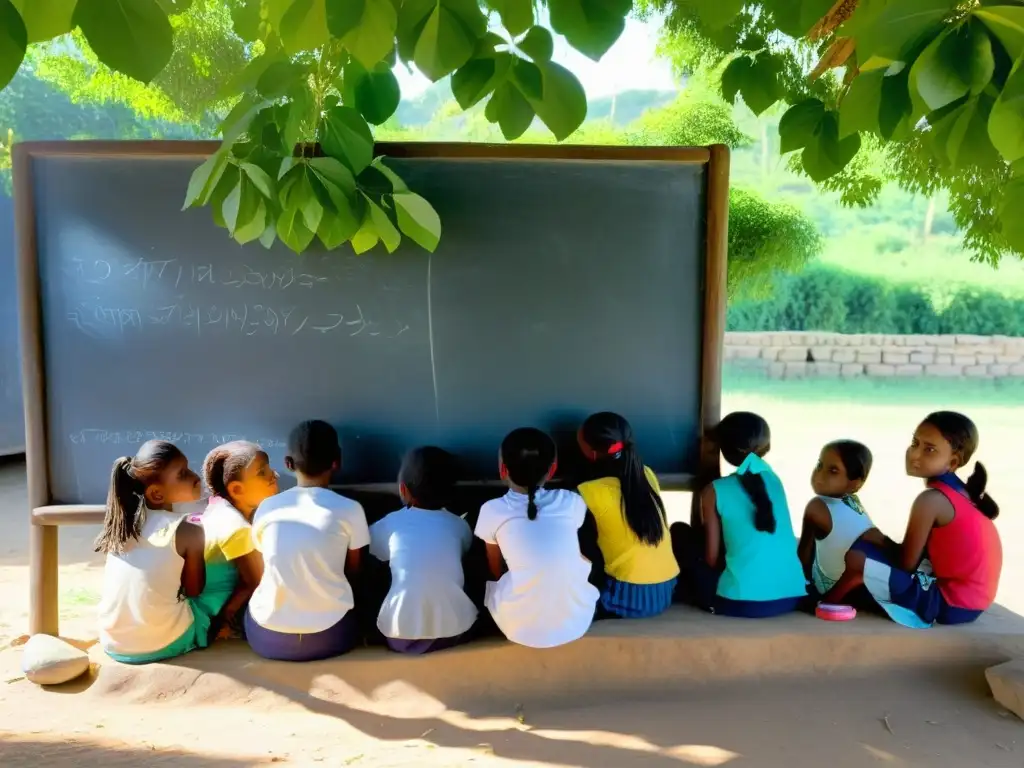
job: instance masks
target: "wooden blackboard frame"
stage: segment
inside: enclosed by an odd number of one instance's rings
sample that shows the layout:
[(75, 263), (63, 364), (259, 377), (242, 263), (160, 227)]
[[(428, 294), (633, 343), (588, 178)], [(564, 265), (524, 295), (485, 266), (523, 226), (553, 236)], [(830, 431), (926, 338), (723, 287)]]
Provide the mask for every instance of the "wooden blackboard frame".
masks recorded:
[[(16, 143), (13, 153), (16, 247), (22, 374), (26, 431), (25, 436), (30, 524), (30, 633), (58, 634), (58, 526), (73, 524), (101, 524), (105, 509), (100, 505), (51, 505), (47, 434), (46, 385), (32, 164), (35, 158), (54, 157), (126, 158), (193, 157), (199, 163), (220, 148), (217, 141), (65, 141)], [(729, 150), (724, 144), (707, 147), (607, 147), (576, 145), (477, 144), (461, 143), (381, 143), (375, 146), (375, 154), (398, 158), (522, 159), (670, 162), (706, 166), (704, 291), (700, 409), (701, 440), (698, 476), (682, 480), (682, 485), (697, 490), (719, 474), (718, 447), (708, 429), (720, 421), (723, 346), (725, 325), (729, 168)]]

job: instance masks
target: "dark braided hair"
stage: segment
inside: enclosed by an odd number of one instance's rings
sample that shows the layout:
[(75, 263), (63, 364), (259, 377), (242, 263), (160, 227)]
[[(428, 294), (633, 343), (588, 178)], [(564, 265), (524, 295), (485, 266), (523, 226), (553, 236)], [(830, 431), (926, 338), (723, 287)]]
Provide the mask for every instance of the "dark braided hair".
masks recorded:
[(204, 482), (213, 494), (233, 503), (228, 490), (228, 484), (240, 480), (245, 470), (263, 451), (259, 445), (246, 441), (234, 441), (216, 447), (207, 455), (203, 465), (203, 474)]
[(414, 505), (429, 510), (439, 510), (448, 507), (452, 502), (458, 471), (455, 456), (442, 448), (427, 446), (411, 450), (404, 458), (399, 473), (399, 483), (405, 486)]
[(501, 461), (509, 481), (517, 486), (526, 489), (528, 498), (528, 517), (531, 521), (536, 519), (538, 511), (535, 500), (536, 493), (543, 485), (555, 464), (557, 457), (556, 446), (551, 437), (541, 430), (534, 428), (521, 428), (515, 430), (505, 437), (501, 445)]
[(171, 442), (153, 440), (143, 444), (134, 458), (130, 457), (119, 457), (113, 464), (102, 531), (95, 541), (95, 552), (121, 554), (130, 540), (138, 540), (145, 521), (145, 490), (156, 481), (172, 462), (183, 457), (182, 452)]
[(647, 477), (644, 465), (635, 448), (631, 425), (623, 416), (609, 412), (602, 412), (589, 416), (580, 429), (580, 436), (588, 448), (595, 452), (597, 463), (606, 467), (610, 475), (620, 480), (622, 513), (628, 525), (640, 541), (653, 546), (659, 544), (664, 537), (667, 521), (663, 501)]
[[(767, 422), (759, 415), (749, 412), (733, 412), (725, 417), (714, 430), (723, 456), (728, 463), (738, 467), (752, 453), (760, 457), (766, 454), (770, 448), (771, 434)], [(763, 478), (757, 473), (745, 473), (737, 476), (742, 487), (755, 507), (754, 526), (759, 532), (774, 533), (777, 525), (773, 505)]]
[[(939, 411), (928, 415), (921, 423), (933, 426), (950, 445), (954, 454), (959, 460), (959, 466), (966, 465), (977, 450), (979, 443), (979, 433), (975, 424), (965, 415), (950, 411)], [(974, 505), (989, 519), (994, 520), (999, 516), (999, 505), (986, 493), (987, 481), (987, 470), (981, 462), (976, 462), (974, 470), (965, 484), (968, 495)]]

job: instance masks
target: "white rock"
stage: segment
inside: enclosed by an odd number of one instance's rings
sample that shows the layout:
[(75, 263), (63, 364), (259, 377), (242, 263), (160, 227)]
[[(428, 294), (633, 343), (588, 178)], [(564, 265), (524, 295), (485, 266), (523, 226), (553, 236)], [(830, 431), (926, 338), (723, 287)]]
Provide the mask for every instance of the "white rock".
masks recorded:
[(87, 653), (60, 639), (49, 635), (39, 634), (32, 637), (24, 646), (22, 658), (22, 669), (27, 679), (39, 685), (57, 685), (75, 679), (89, 669), (90, 661)]

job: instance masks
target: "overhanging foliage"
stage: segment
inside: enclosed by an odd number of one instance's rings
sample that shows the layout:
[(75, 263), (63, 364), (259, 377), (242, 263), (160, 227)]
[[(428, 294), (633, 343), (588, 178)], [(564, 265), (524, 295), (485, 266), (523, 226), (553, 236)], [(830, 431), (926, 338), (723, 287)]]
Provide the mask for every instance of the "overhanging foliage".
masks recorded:
[[(195, 22), (225, 6), (231, 14), (233, 44), (226, 53), (241, 55), (241, 60), (204, 63), (225, 86), (188, 109), (195, 114), (218, 98), (234, 105), (219, 127), (223, 142), (219, 151), (194, 172), (184, 205), (210, 205), (215, 221), (241, 243), (258, 240), (269, 247), (277, 238), (299, 253), (317, 237), (328, 249), (349, 241), (358, 254), (381, 244), (394, 251), (404, 235), (430, 251), (438, 244), (442, 225), (430, 204), (412, 190), (374, 154), (370, 124), (384, 123), (396, 110), (401, 92), (391, 69), (399, 59), (435, 81), (451, 75), (453, 91), (463, 109), (485, 101), (486, 120), (498, 125), (507, 140), (523, 135), (536, 116), (560, 141), (577, 129), (586, 117), (586, 97), (575, 75), (551, 60), (554, 44), (551, 32), (538, 24), (538, 14), (546, 8), (552, 29), (583, 54), (598, 60), (619, 37), (631, 7), (629, 0), (549, 0), (542, 6), (525, 0), (423, 0), (197, 0), (0, 0), (0, 88), (5, 87), (21, 66), (28, 45), (75, 31), (59, 45), (71, 45), (69, 57), (95, 60), (142, 84), (160, 79), (178, 50), (186, 57), (177, 71), (187, 74), (203, 68), (174, 40), (177, 33), (201, 34), (213, 24)], [(165, 117), (181, 104), (153, 104), (153, 116)], [(312, 157), (313, 146), (319, 145), (324, 156)]]

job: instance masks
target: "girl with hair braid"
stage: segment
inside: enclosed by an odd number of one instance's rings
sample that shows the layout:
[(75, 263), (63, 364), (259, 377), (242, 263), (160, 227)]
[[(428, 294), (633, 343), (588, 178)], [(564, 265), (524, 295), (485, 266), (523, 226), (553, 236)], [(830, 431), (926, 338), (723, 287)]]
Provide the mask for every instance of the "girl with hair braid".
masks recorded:
[(135, 456), (118, 458), (113, 465), (102, 532), (96, 542), (96, 551), (106, 554), (103, 589), (99, 607), (99, 634), (101, 647), (112, 659), (129, 664), (140, 664), (172, 658), (207, 645), (210, 617), (197, 601), (205, 586), (204, 529), (185, 520), (189, 513), (180, 506), (200, 499), (200, 480), (180, 450), (169, 442), (151, 441), (142, 445)]
[(596, 522), (597, 542), (603, 556), (606, 582), (601, 591), (601, 609), (611, 617), (640, 618), (658, 615), (671, 605), (679, 568), (673, 553), (664, 506), (657, 477), (642, 461), (635, 447), (632, 429), (626, 419), (616, 413), (602, 412), (590, 416), (578, 430), (578, 443), (585, 457), (594, 464), (599, 478), (581, 484), (578, 489)]
[(771, 436), (768, 424), (757, 413), (735, 412), (725, 417), (714, 430), (723, 458), (738, 469), (734, 474), (713, 481), (700, 492), (701, 525), (698, 530), (679, 522), (672, 526), (673, 544), (680, 562), (688, 595), (698, 606), (717, 614), (749, 618), (770, 617), (793, 611), (807, 594), (805, 577), (799, 558), (786, 496), (781, 481), (763, 458), (770, 449)]
[(599, 593), (589, 582), (591, 564), (581, 555), (578, 535), (587, 511), (583, 499), (573, 491), (544, 489), (557, 469), (556, 447), (551, 437), (538, 429), (522, 428), (511, 432), (502, 443), (499, 455), (499, 475), (509, 489), (508, 494), (483, 504), (475, 530), (476, 536), (485, 542), (492, 580), (486, 586), (485, 603), (498, 627), (509, 640), (529, 647), (544, 648), (566, 644), (583, 636), (592, 622)]

